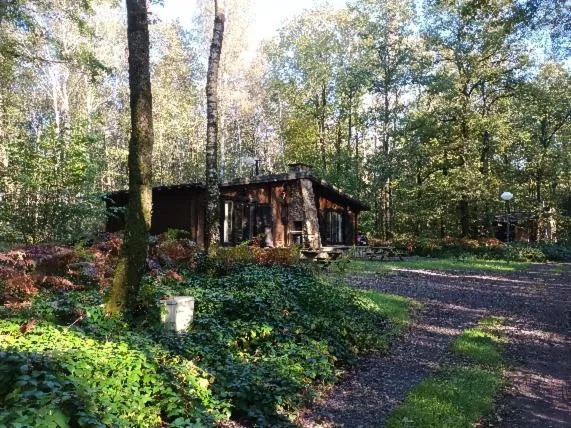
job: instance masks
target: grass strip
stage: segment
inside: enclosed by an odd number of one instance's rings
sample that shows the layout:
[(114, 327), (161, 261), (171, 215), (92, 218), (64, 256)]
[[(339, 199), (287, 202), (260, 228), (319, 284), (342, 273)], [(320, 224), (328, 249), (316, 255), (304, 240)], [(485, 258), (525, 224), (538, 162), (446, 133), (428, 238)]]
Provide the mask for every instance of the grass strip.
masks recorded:
[(353, 260), (346, 266), (346, 273), (383, 274), (387, 274), (396, 269), (440, 270), (445, 271), (459, 271), (496, 272), (500, 273), (504, 272), (514, 272), (529, 266), (529, 263), (516, 262), (497, 260), (468, 259), (423, 258), (417, 259), (390, 262), (362, 260)]
[(499, 332), (499, 330), (503, 323), (503, 319), (498, 317), (484, 317), (475, 327), (466, 329), (452, 344), (452, 351), (456, 354), (478, 364), (494, 367), (502, 364), (503, 360), (501, 346), (503, 339)]
[(419, 307), (418, 303), (410, 299), (401, 296), (369, 290), (361, 290), (362, 295), (373, 303), (378, 311), (387, 319), (389, 325), (383, 333), (385, 339), (388, 347), (390, 342), (394, 337), (399, 335), (410, 322), (414, 310)]
[(477, 326), (465, 330), (452, 344), (452, 351), (462, 359), (462, 363), (444, 368), (438, 373), (425, 379), (409, 392), (403, 404), (393, 412), (386, 425), (390, 428), (415, 427), (470, 427), (492, 408), (494, 398), (503, 384), (502, 373), (503, 359), (501, 349), (502, 337), (497, 333), (504, 320), (493, 316), (481, 319)]

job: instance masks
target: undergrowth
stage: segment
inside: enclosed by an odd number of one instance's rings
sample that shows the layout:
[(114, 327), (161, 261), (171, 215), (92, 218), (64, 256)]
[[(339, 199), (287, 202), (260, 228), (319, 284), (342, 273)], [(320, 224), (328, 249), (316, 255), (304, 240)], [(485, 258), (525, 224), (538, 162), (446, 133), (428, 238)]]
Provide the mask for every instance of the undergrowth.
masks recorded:
[[(167, 275), (150, 276), (143, 287), (142, 300), (147, 306), (146, 316), (130, 324), (103, 314), (101, 293), (95, 289), (62, 291), (42, 290), (33, 298), (31, 306), (22, 306), (17, 310), (2, 307), (0, 317), (0, 425), (17, 426), (209, 426), (231, 417), (261, 426), (289, 425), (294, 411), (310, 399), (317, 383), (333, 383), (340, 368), (360, 353), (387, 349), (390, 331), (406, 322), (408, 302), (360, 292), (316, 276), (303, 267), (267, 267), (247, 265), (232, 270), (228, 275), (183, 274), (178, 281)], [(156, 324), (158, 299), (171, 295), (193, 295), (196, 300), (194, 323), (185, 335), (167, 334)]]
[(508, 244), (494, 238), (469, 239), (446, 237), (441, 239), (422, 237), (403, 237), (392, 242), (395, 247), (411, 255), (437, 257), (441, 258), (472, 257), (485, 260), (500, 260), (526, 262), (541, 262), (550, 261), (567, 262), (571, 261), (571, 246), (569, 242), (558, 243), (550, 242), (527, 243), (523, 242), (512, 242)]

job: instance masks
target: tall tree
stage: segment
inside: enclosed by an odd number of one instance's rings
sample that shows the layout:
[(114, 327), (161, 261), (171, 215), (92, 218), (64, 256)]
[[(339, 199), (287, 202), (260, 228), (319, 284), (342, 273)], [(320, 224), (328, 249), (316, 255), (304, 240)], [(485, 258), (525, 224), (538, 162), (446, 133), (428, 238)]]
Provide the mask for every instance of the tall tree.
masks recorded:
[(506, 152), (509, 162), (518, 172), (518, 176), (528, 192), (532, 195), (528, 209), (542, 210), (543, 205), (553, 206), (558, 203), (558, 196), (569, 190), (564, 187), (570, 183), (565, 179), (564, 172), (568, 167), (567, 163), (570, 157), (568, 133), (571, 123), (571, 73), (558, 63), (548, 63), (543, 65), (534, 79), (522, 86), (516, 95), (513, 123), (514, 128), (513, 143), (508, 146)]
[(129, 58), (129, 77), (131, 120), (131, 136), (129, 144), (129, 202), (126, 215), (126, 225), (124, 243), (116, 270), (111, 293), (107, 306), (108, 312), (117, 313), (126, 308), (134, 309), (140, 282), (145, 271), (148, 248), (148, 239), (151, 222), (152, 200), (152, 161), (153, 137), (152, 101), (150, 75), (148, 14), (146, 0), (127, 0), (127, 27)]
[(410, 1), (390, 0), (382, 2), (364, 0), (355, 2), (354, 6), (361, 31), (362, 44), (367, 55), (365, 63), (369, 70), (372, 100), (373, 102), (368, 115), (371, 122), (375, 124), (375, 135), (379, 137), (374, 149), (370, 171), (373, 182), (372, 191), (373, 213), (376, 229), (385, 240), (391, 236), (392, 208), (392, 178), (389, 172), (388, 164), (406, 108), (406, 99), (421, 55), (417, 46), (421, 44), (414, 32), (414, 3)]
[(207, 201), (205, 236), (205, 245), (207, 249), (212, 244), (218, 242), (219, 238), (219, 196), (218, 163), (218, 78), (224, 31), (225, 17), (223, 9), (219, 5), (218, 0), (214, 0), (215, 9), (214, 24), (208, 64), (206, 89), (207, 105), (207, 129), (206, 152), (206, 171)]
[(510, 0), (495, 0), (484, 4), (476, 0), (466, 0), (459, 3), (428, 0), (426, 4), (428, 15), (424, 22), (427, 44), (434, 56), (435, 69), (430, 88), (434, 113), (441, 117), (441, 122), (450, 124), (448, 131), (439, 138), (441, 144), (447, 146), (443, 153), (442, 172), (451, 172), (456, 190), (458, 220), (462, 236), (474, 236), (478, 234), (492, 232), (493, 206), (497, 197), (499, 184), (492, 173), (503, 138), (507, 102), (512, 96), (528, 64), (523, 34), (525, 14), (519, 4)]

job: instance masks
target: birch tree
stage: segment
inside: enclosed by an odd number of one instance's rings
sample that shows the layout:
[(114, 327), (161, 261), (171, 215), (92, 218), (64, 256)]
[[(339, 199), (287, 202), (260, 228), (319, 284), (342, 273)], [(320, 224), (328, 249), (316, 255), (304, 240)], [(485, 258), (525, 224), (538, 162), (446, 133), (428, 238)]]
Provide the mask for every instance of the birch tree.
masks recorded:
[(206, 175), (207, 199), (205, 237), (205, 244), (207, 250), (210, 245), (219, 241), (219, 194), (218, 163), (218, 80), (220, 60), (223, 40), (225, 19), (224, 10), (220, 6), (218, 0), (214, 0), (215, 10), (213, 33), (210, 48), (210, 54), (208, 64), (206, 89), (207, 107), (207, 128), (206, 151)]

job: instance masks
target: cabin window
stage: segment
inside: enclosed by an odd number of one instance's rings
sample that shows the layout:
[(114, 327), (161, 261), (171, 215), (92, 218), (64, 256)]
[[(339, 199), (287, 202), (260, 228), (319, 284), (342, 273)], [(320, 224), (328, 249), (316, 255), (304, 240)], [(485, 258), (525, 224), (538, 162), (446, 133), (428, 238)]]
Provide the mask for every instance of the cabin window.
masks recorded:
[(343, 217), (342, 213), (334, 211), (327, 211), (325, 218), (325, 226), (326, 238), (329, 243), (334, 244), (339, 244), (343, 243)]
[(222, 243), (229, 245), (236, 244), (252, 238), (256, 236), (264, 234), (269, 240), (267, 244), (272, 240), (271, 232), (272, 228), (272, 221), (271, 208), (269, 204), (253, 204), (228, 200), (224, 201), (223, 208), (222, 239)]
[(268, 233), (272, 227), (272, 223), (271, 206), (268, 204), (260, 204), (256, 206), (255, 217), (255, 231), (256, 235)]
[(223, 241), (226, 245), (232, 243), (233, 215), (233, 201), (224, 201), (224, 211), (223, 234)]
[(291, 236), (291, 243), (297, 245), (302, 246), (303, 244), (303, 222), (301, 221), (294, 221), (293, 224), (293, 230), (290, 232)]

